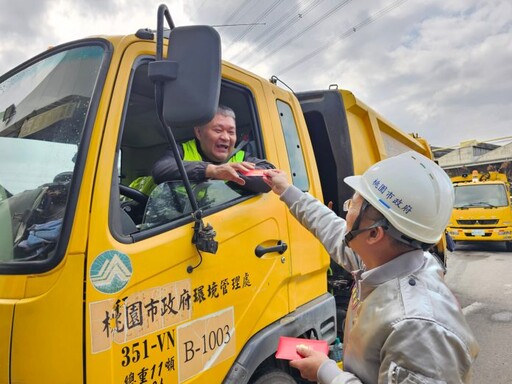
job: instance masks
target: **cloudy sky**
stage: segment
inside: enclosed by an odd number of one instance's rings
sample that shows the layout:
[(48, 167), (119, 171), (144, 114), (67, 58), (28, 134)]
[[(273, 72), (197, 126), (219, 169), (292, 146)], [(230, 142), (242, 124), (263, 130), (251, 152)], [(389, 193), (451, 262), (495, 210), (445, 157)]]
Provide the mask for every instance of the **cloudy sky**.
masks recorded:
[(0, 15), (0, 74), (47, 48), (67, 41), (98, 34), (130, 34), (143, 27), (156, 28), (156, 12), (159, 4), (166, 2), (176, 25), (208, 24), (217, 26), (223, 42), (223, 58), (266, 78), (274, 74), (295, 91), (326, 89), (332, 84), (351, 91), (360, 99), (407, 132), (419, 133), (435, 146), (450, 147), (468, 140), (486, 141), (501, 145), (512, 139), (512, 2), (508, 0), (161, 0), (26, 0), (20, 1), (0, 0), (3, 11)]

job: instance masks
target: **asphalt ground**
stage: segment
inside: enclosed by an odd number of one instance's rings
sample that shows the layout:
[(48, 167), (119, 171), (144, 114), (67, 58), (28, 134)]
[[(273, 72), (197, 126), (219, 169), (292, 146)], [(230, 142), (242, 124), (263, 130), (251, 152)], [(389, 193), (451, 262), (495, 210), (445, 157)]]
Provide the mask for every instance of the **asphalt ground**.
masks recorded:
[(459, 242), (454, 252), (448, 254), (446, 281), (458, 299), (468, 322), (474, 333), (480, 345), (480, 352), (474, 366), (473, 384), (512, 384), (512, 252), (507, 252), (503, 243), (471, 243)]

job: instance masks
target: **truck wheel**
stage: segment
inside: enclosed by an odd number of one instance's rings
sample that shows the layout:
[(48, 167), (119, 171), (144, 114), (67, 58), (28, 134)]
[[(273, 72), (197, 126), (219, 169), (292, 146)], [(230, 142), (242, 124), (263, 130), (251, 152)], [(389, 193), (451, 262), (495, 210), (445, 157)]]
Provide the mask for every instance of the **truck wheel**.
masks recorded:
[(282, 371), (278, 370), (273, 370), (265, 373), (258, 377), (252, 384), (297, 384), (294, 378), (288, 374)]
[(508, 241), (504, 244), (506, 244), (506, 250), (508, 251), (512, 251), (512, 241)]

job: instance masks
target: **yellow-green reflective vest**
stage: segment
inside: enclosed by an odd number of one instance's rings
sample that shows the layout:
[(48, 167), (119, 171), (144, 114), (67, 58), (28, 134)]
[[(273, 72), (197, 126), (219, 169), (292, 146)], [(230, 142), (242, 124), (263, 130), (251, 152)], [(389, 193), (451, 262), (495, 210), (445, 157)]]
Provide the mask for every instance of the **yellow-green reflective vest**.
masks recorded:
[(152, 177), (153, 176), (141, 176), (136, 179), (130, 183), (129, 187), (137, 190), (143, 193), (148, 196), (150, 195), (153, 190), (156, 186)]
[[(141, 176), (130, 183), (129, 187), (138, 190), (143, 193), (149, 196), (153, 190), (156, 186), (151, 176)], [(195, 139), (192, 139), (182, 144), (184, 152), (184, 156), (183, 160), (188, 161), (203, 161), (203, 160), (197, 148)], [(227, 162), (240, 162), (244, 161), (245, 153), (244, 151), (240, 150), (233, 156)], [(183, 187), (183, 193), (185, 193), (185, 189)]]

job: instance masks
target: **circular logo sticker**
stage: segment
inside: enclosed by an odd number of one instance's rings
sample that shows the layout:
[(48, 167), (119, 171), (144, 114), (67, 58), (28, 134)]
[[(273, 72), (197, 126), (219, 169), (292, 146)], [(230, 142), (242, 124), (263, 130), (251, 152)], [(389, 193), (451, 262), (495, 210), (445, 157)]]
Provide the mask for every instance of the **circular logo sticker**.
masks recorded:
[(97, 290), (103, 293), (112, 294), (119, 292), (126, 286), (132, 275), (132, 267), (130, 259), (127, 255), (114, 250), (110, 250), (98, 255), (90, 267), (90, 278), (92, 283)]

